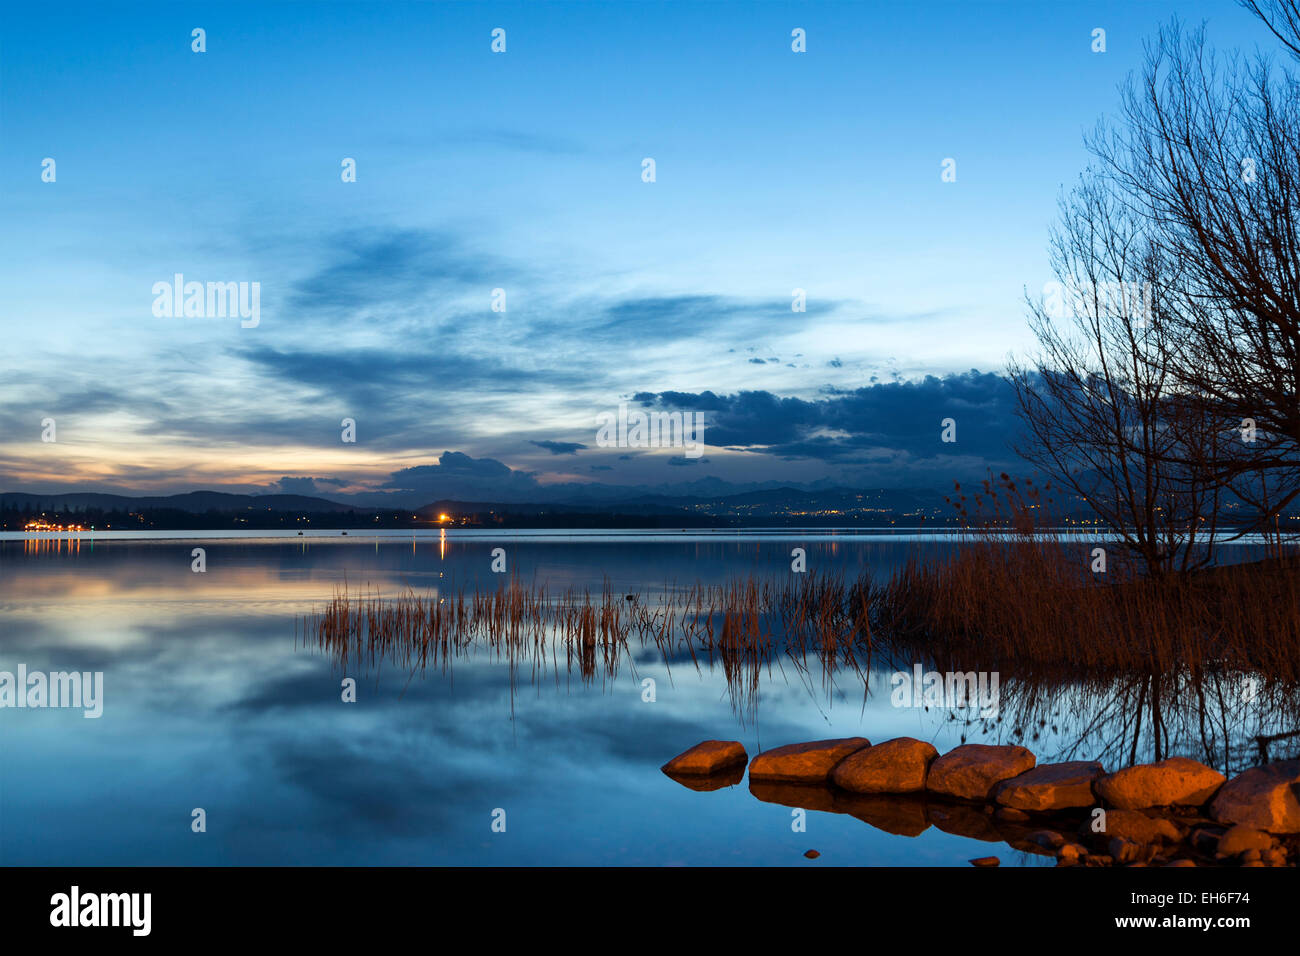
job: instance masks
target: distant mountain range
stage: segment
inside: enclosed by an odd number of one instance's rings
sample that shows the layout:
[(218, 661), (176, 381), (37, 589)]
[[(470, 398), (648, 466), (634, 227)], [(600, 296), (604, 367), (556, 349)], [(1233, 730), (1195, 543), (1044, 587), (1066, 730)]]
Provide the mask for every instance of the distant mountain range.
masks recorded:
[(589, 501), (513, 502), (440, 500), (413, 509), (342, 503), (319, 497), (279, 494), (250, 495), (200, 491), (164, 496), (134, 496), (96, 493), (0, 493), (0, 528), (20, 531), (32, 522), (118, 529), (142, 528), (183, 529), (318, 527), (360, 528), (368, 527), (491, 526), (516, 527), (716, 527), (758, 525), (880, 525), (942, 521), (953, 513), (941, 493), (926, 490), (832, 488), (814, 491), (780, 488), (721, 495), (636, 495), (623, 499)]

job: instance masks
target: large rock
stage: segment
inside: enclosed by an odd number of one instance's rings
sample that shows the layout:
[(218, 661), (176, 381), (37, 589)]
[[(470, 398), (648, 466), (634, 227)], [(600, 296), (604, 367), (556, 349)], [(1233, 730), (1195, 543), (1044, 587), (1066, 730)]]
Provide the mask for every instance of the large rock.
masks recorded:
[(1220, 822), (1238, 824), (1273, 833), (1300, 833), (1300, 759), (1269, 764), (1248, 770), (1224, 784), (1212, 802), (1210, 810), (1212, 816)]
[(664, 773), (671, 779), (688, 789), (699, 792), (709, 792), (737, 785), (745, 778), (745, 763), (739, 762), (725, 767), (715, 772), (707, 774), (687, 773), (677, 773), (665, 769)]
[(793, 744), (762, 752), (754, 758), (749, 768), (750, 779), (768, 782), (819, 784), (827, 781), (838, 763), (850, 755), (871, 745), (867, 738), (854, 737)]
[(1220, 858), (1236, 857), (1251, 850), (1260, 851), (1270, 850), (1273, 846), (1273, 839), (1267, 833), (1239, 824), (1230, 828), (1221, 838), (1216, 846), (1216, 856)]
[(748, 759), (746, 750), (740, 742), (732, 741), (707, 740), (698, 744), (674, 758), (661, 768), (669, 776), (687, 776), (716, 774), (739, 765), (743, 766)]
[(832, 782), (843, 789), (857, 793), (912, 793), (924, 790), (929, 766), (938, 755), (937, 749), (928, 743), (908, 737), (901, 737), (861, 749), (849, 755), (836, 766), (831, 776)]
[(1207, 802), (1225, 781), (1224, 775), (1196, 761), (1182, 757), (1173, 757), (1156, 763), (1129, 767), (1099, 778), (1094, 785), (1095, 794), (1110, 806), (1122, 809), (1142, 809), (1153, 807), (1177, 805), (1200, 806)]
[(1094, 805), (1093, 781), (1105, 771), (1099, 762), (1075, 761), (1040, 766), (998, 784), (994, 790), (994, 798), (1001, 806), (1030, 811), (1050, 811)]
[[(1183, 833), (1174, 823), (1167, 819), (1149, 816), (1141, 812), (1132, 810), (1113, 809), (1106, 811), (1106, 825), (1103, 833), (1091, 835), (1106, 838), (1118, 838), (1142, 846), (1160, 843), (1177, 843), (1181, 841)], [(1089, 833), (1091, 829), (1091, 820), (1083, 825), (1081, 832)]]
[(973, 800), (987, 800), (993, 788), (1002, 781), (1019, 775), (1033, 768), (1037, 759), (1028, 749), (1018, 746), (1000, 746), (969, 744), (958, 747), (939, 757), (930, 765), (926, 786), (929, 791), (951, 797)]

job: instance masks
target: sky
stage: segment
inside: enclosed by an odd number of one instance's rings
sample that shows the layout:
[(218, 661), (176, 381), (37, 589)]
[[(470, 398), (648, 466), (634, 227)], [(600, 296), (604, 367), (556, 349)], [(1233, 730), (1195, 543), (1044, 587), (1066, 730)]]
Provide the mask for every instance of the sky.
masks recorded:
[[(950, 488), (952, 479), (1015, 466), (1016, 415), (1003, 374), (1008, 358), (1032, 350), (1025, 299), (1048, 283), (1047, 242), (1060, 195), (1088, 164), (1082, 136), (1119, 105), (1118, 85), (1141, 61), (1143, 43), (1174, 15), (1207, 27), (1216, 47), (1274, 50), (1266, 29), (1232, 0), (1008, 3), (283, 3), (27, 5), (6, 10), (0, 34), (0, 491), (293, 492), (362, 500), (505, 499), (739, 490), (763, 485)], [(599, 446), (597, 415), (628, 408), (703, 414), (705, 451)], [(174, 278), (257, 286), (257, 317), (169, 314), (155, 288)], [(943, 419), (954, 420), (956, 441), (941, 441)], [(806, 51), (792, 51), (792, 30), (804, 30)], [(1095, 29), (1105, 30), (1105, 52), (1093, 52)]]

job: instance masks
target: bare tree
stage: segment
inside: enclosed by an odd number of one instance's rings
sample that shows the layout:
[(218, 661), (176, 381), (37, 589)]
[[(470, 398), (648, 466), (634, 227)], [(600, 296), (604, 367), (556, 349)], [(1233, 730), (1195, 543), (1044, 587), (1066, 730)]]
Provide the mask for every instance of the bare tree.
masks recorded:
[(1300, 4), (1293, 0), (1241, 0), (1241, 5), (1252, 12), (1263, 22), (1294, 56), (1300, 59)]
[(1210, 561), (1221, 486), (1215, 475), (1221, 450), (1221, 426), (1200, 403), (1186, 401), (1176, 390), (1174, 328), (1169, 310), (1179, 303), (1180, 268), (1151, 237), (1150, 222), (1114, 195), (1105, 177), (1090, 171), (1061, 203), (1060, 222), (1052, 236), (1049, 259), (1058, 283), (1040, 300), (1030, 300), (1031, 320), (1041, 351), (1026, 364), (1013, 360), (1010, 371), (1027, 437), (1016, 451), (1083, 499), (1152, 576), (1189, 571)]
[[(1137, 221), (1164, 262), (1178, 264), (1178, 278), (1164, 289), (1169, 304), (1155, 319), (1168, 350), (1167, 387), (1181, 402), (1198, 405), (1205, 419), (1217, 419), (1224, 438), (1214, 459), (1217, 477), (1256, 513), (1262, 527), (1300, 496), (1300, 83), (1290, 70), (1277, 68), (1266, 58), (1217, 57), (1207, 46), (1204, 28), (1188, 32), (1175, 21), (1150, 44), (1142, 73), (1125, 87), (1121, 122), (1102, 126), (1088, 143), (1098, 161), (1099, 185)], [(1257, 13), (1293, 53), (1300, 57), (1300, 7), (1292, 0), (1247, 0), (1243, 5)]]

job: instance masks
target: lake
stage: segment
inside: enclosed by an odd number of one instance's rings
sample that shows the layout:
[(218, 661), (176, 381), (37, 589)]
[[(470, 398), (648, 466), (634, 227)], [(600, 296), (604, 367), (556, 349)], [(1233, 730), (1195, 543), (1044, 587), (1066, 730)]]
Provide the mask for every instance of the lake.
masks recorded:
[[(739, 739), (750, 753), (798, 741), (861, 735), (877, 742), (904, 734), (930, 741), (942, 752), (961, 742), (1023, 742), (1045, 761), (1102, 756), (1108, 726), (1096, 688), (1027, 694), (1004, 674), (1000, 720), (891, 702), (890, 674), (914, 662), (873, 662), (866, 682), (856, 671), (774, 667), (760, 674), (756, 703), (738, 702), (721, 668), (636, 645), (614, 673), (583, 675), (565, 666), (564, 655), (540, 670), (512, 666), (490, 647), (469, 648), (445, 670), (412, 671), (380, 656), (348, 671), (304, 635), (303, 622), (345, 587), (436, 595), (452, 587), (496, 588), (492, 550), (503, 548), (510, 576), (550, 588), (637, 593), (645, 602), (673, 587), (740, 577), (789, 578), (792, 548), (804, 548), (810, 572), (885, 573), (914, 555), (933, 556), (958, 545), (938, 535), (818, 531), (812, 532), (441, 532), (186, 533), (0, 536), (0, 672), (103, 672), (102, 717), (88, 720), (78, 709), (0, 709), (0, 862), (6, 865), (338, 864), (343, 865), (965, 865), (970, 858), (995, 854), (1007, 865), (1052, 864), (1052, 858), (973, 838), (971, 827), (928, 825), (917, 837), (891, 832), (888, 820), (809, 809), (803, 833), (790, 806), (755, 798), (743, 782), (711, 792), (694, 792), (660, 773), (662, 763), (703, 739)], [(1216, 710), (1215, 720), (1236, 720), (1226, 761), (1242, 760), (1251, 735), (1274, 726), (1266, 708)], [(356, 681), (356, 702), (342, 700), (345, 677)], [(194, 548), (204, 548), (205, 572), (192, 571)], [(1191, 739), (1174, 743), (1198, 759), (1206, 759)], [(203, 810), (206, 832), (192, 831), (195, 809)]]

